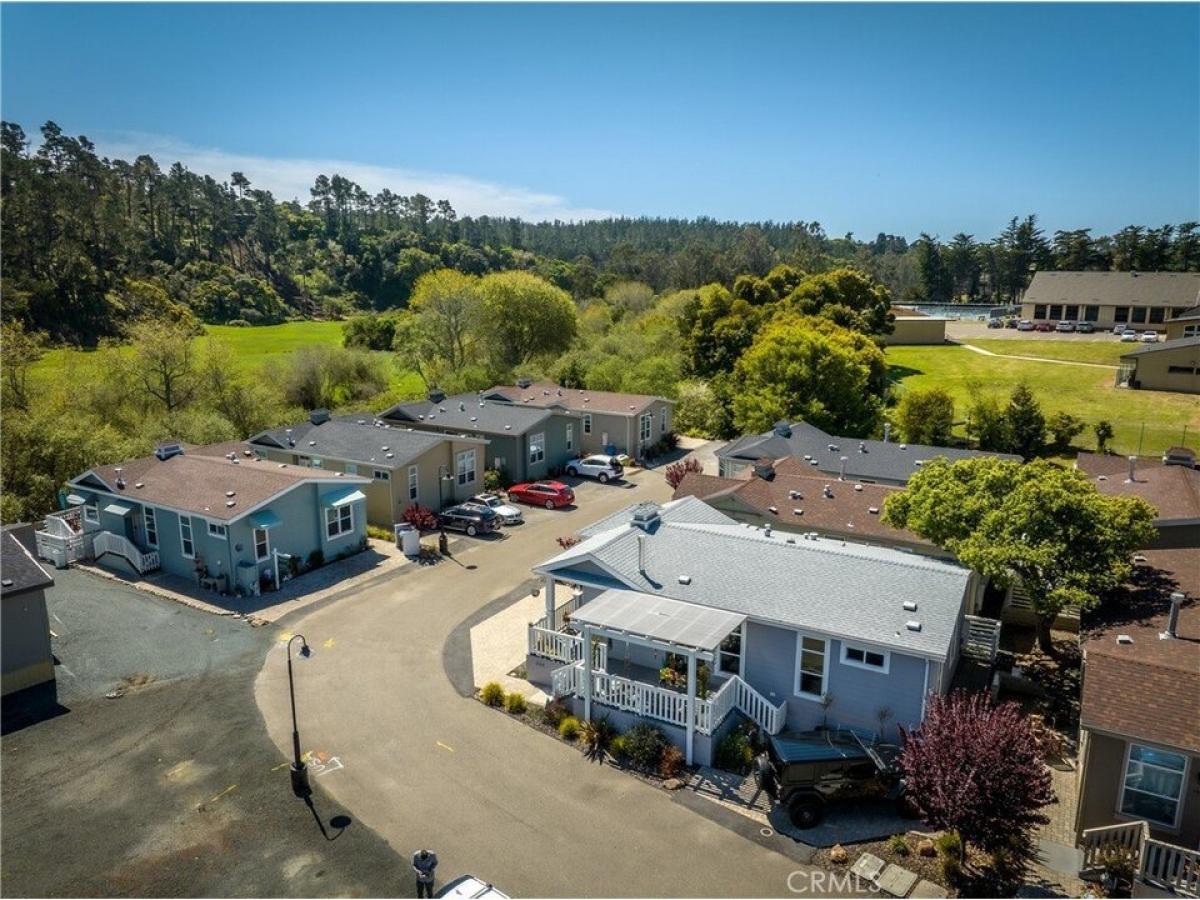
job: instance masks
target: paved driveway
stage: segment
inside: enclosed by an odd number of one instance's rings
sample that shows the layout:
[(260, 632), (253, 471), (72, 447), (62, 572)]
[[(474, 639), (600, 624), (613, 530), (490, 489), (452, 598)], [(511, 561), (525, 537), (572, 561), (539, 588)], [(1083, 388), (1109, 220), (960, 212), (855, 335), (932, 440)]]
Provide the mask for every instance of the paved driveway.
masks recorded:
[[(660, 471), (647, 471), (632, 489), (586, 484), (578, 489), (578, 509), (562, 511), (529, 510), (526, 524), (498, 540), (479, 540), (456, 558), (356, 592), (280, 622), (285, 633), (302, 631), (318, 652), (301, 673), (298, 688), (302, 730), (310, 744), (335, 752), (346, 765), (324, 785), (338, 801), (403, 854), (427, 845), (439, 853), (441, 879), (472, 872), (516, 896), (787, 896), (789, 874), (805, 868), (787, 855), (796, 845), (749, 830), (738, 833), (689, 808), (683, 800), (607, 767), (588, 763), (578, 752), (462, 695), (457, 687), (472, 683), (470, 662), (447, 639), (498, 597), (520, 598), (531, 566), (557, 551), (555, 539), (639, 499), (665, 500), (670, 492)], [(285, 672), (275, 650), (258, 677), (255, 693), (272, 737), (282, 750), (289, 739)], [(719, 810), (716, 804), (692, 798), (692, 802)]]

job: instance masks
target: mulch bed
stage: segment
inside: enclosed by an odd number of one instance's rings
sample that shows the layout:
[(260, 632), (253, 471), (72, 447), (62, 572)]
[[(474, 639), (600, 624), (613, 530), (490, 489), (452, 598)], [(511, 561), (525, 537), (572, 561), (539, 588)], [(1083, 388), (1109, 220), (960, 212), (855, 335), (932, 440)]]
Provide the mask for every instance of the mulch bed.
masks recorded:
[(910, 832), (906, 839), (911, 851), (906, 855), (899, 854), (892, 849), (890, 840), (871, 841), (844, 846), (849, 858), (845, 864), (839, 865), (832, 862), (831, 855), (832, 848), (818, 850), (813, 860), (814, 865), (836, 871), (847, 871), (862, 854), (871, 853), (888, 863), (892, 863), (916, 873), (918, 877), (946, 887), (951, 896), (957, 896), (956, 890), (945, 886), (940, 856), (925, 857), (916, 852), (917, 843), (926, 836), (932, 839), (934, 835), (919, 835), (915, 832)]

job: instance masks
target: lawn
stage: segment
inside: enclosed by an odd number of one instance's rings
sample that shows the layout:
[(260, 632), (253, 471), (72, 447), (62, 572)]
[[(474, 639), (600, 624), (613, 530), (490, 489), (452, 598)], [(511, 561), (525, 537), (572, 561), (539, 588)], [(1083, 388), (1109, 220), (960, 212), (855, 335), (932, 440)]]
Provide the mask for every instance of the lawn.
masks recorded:
[[(993, 391), (1004, 396), (1019, 382), (1027, 382), (1047, 413), (1064, 410), (1092, 423), (1105, 418), (1115, 426), (1115, 438), (1110, 446), (1118, 452), (1152, 454), (1186, 440), (1194, 446), (1200, 436), (1200, 396), (1173, 393), (1119, 389), (1114, 386), (1116, 370), (986, 356), (958, 346), (901, 346), (888, 348), (886, 354), (893, 380), (903, 389), (940, 386), (949, 390), (959, 405), (958, 414), (963, 416), (969, 398), (977, 391)], [(1103, 353), (1109, 345), (1099, 342), (1048, 342), (1037, 347), (1043, 356), (1053, 352), (1089, 352)], [(1038, 342), (996, 340), (971, 342), (996, 352), (1025, 355), (1026, 347)], [(1078, 446), (1094, 450), (1094, 437), (1090, 429), (1075, 440)]]
[(1011, 356), (1027, 356), (1072, 361), (1094, 363), (1117, 366), (1121, 355), (1137, 348), (1138, 344), (1122, 343), (1116, 340), (969, 339), (964, 342), (996, 354)]
[[(240, 369), (258, 369), (271, 362), (284, 361), (289, 354), (306, 345), (315, 344), (342, 345), (342, 326), (340, 322), (326, 321), (301, 321), (269, 326), (249, 327), (236, 327), (217, 325), (206, 325), (206, 336), (196, 339), (202, 346), (213, 340), (229, 347)], [(34, 377), (84, 378), (96, 357), (90, 350), (56, 349), (46, 353), (34, 369)], [(423, 390), (419, 377), (413, 372), (395, 366), (390, 391), (401, 395), (419, 395)], [(386, 354), (389, 358), (395, 363), (394, 354)]]

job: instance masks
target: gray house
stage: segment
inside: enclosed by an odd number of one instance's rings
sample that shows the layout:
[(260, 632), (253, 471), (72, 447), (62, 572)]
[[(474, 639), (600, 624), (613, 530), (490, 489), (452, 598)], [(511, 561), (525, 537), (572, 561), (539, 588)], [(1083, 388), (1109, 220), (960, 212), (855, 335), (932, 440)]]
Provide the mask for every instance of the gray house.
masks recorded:
[(404, 510), (415, 504), (439, 510), (444, 506), (481, 492), (488, 439), (475, 436), (446, 435), (393, 426), (371, 416), (330, 416), (326, 410), (313, 410), (308, 420), (286, 428), (272, 429), (253, 436), (246, 442), (256, 453), (268, 459), (331, 472), (342, 472), (371, 478), (364, 489), (368, 522), (388, 529), (401, 520)]
[(20, 533), (28, 543), (33, 540), (33, 528), (28, 525), (6, 525), (0, 535), (0, 563), (2, 567), (0, 593), (0, 660), (2, 664), (2, 685), (0, 691), (6, 697), (19, 691), (44, 692), (53, 699), (55, 676), (48, 615), (44, 591), (55, 582), (18, 537)]
[(902, 486), (926, 461), (940, 456), (951, 461), (984, 456), (1020, 461), (1020, 457), (1008, 454), (896, 442), (834, 436), (811, 424), (779, 422), (769, 431), (762, 434), (741, 436), (716, 451), (720, 477), (735, 477), (763, 459), (774, 461), (789, 457), (801, 460), (813, 471), (859, 482)]
[(659, 396), (563, 388), (551, 382), (534, 383), (528, 379), (519, 379), (515, 385), (497, 385), (484, 392), (485, 399), (535, 407), (567, 410), (580, 416), (582, 433), (579, 444), (580, 453), (625, 452), (638, 456), (649, 446), (657, 442), (672, 429), (674, 401)]
[(562, 468), (568, 460), (579, 456), (582, 422), (581, 417), (564, 409), (533, 408), (489, 400), (481, 394), (462, 394), (448, 397), (438, 392), (432, 392), (428, 400), (398, 404), (380, 413), (378, 419), (391, 426), (423, 432), (487, 440), (486, 468), (503, 470), (513, 482), (530, 481), (547, 477), (553, 470)]
[[(964, 638), (964, 620), (977, 593), (976, 575), (956, 564), (890, 549), (785, 533), (740, 524), (690, 496), (664, 505), (640, 504), (581, 531), (582, 541), (533, 569), (545, 579), (546, 616), (529, 626), (527, 668), (531, 681), (545, 685), (584, 717), (608, 716), (621, 730), (640, 720), (650, 720), (685, 749), (689, 762), (710, 763), (717, 741), (743, 716), (770, 733), (828, 725), (893, 736), (896, 725), (913, 726), (923, 719), (927, 695), (949, 690)], [(664, 667), (680, 674), (661, 684)], [(591, 665), (584, 665), (584, 647), (592, 647)]]

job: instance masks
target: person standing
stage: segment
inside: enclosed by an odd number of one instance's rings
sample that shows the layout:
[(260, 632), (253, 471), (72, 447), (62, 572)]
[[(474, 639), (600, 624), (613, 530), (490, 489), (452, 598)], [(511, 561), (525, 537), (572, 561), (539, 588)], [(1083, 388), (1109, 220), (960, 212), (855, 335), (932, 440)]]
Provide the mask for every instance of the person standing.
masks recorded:
[(438, 861), (436, 854), (426, 849), (422, 849), (413, 854), (412, 865), (417, 881), (416, 898), (432, 898), (433, 894), (434, 876)]

